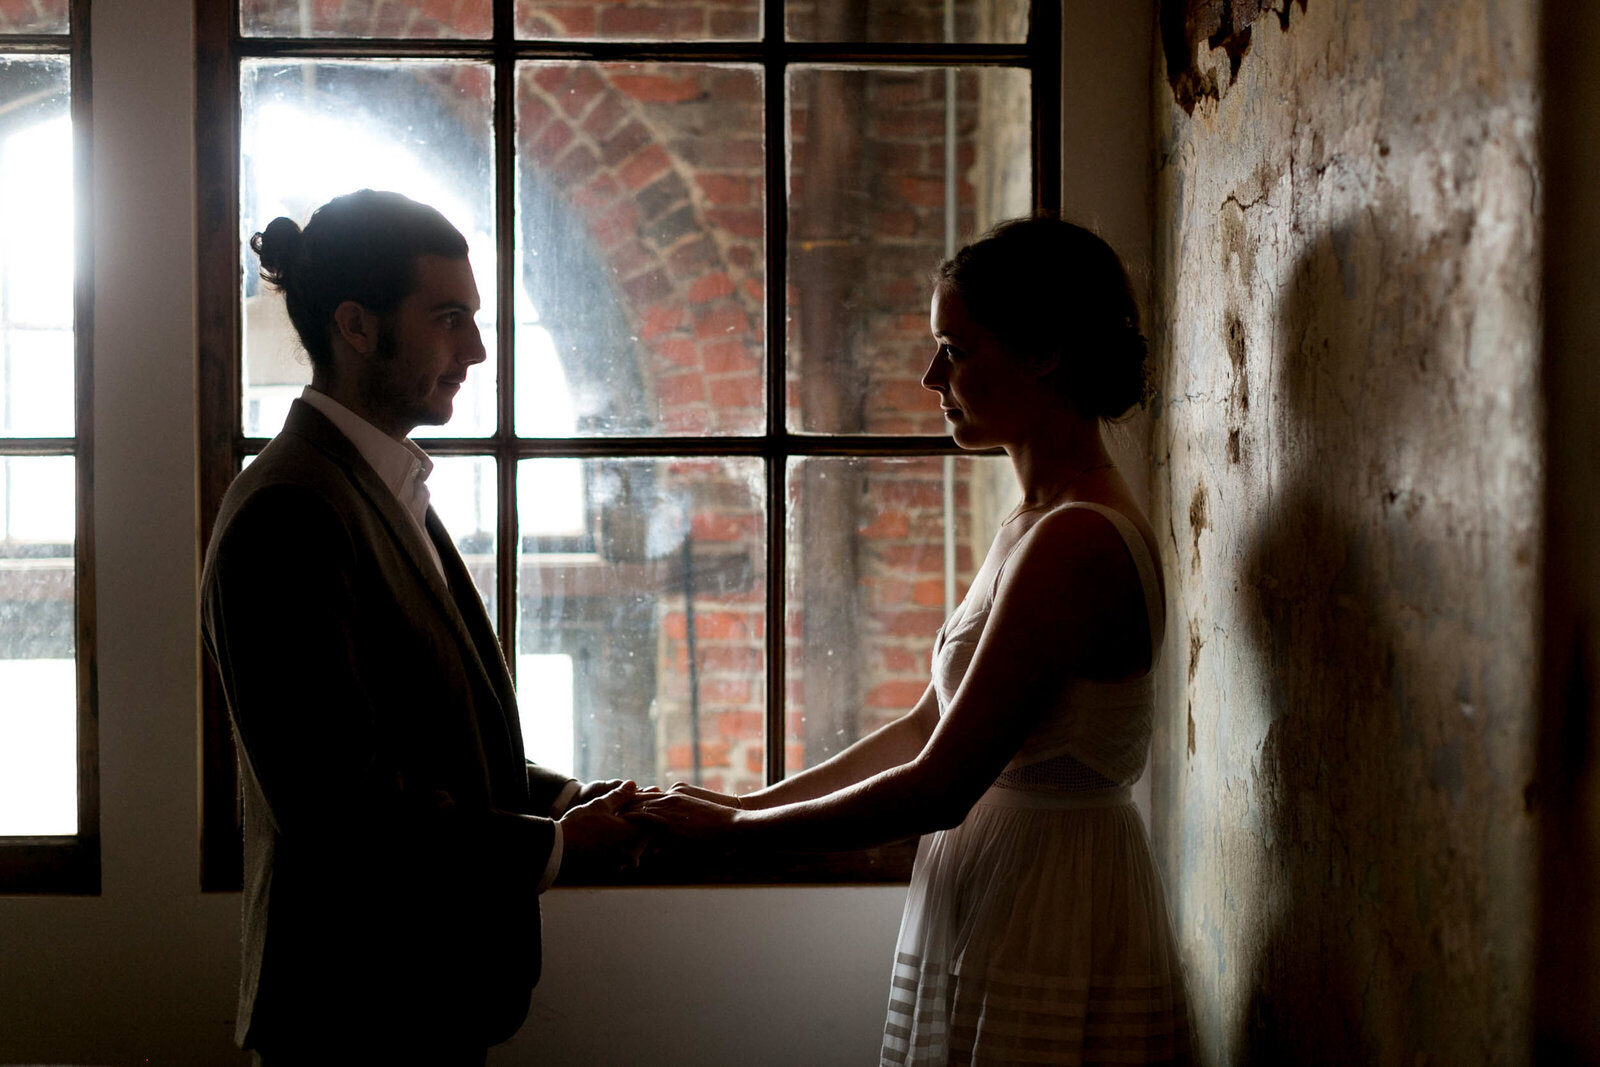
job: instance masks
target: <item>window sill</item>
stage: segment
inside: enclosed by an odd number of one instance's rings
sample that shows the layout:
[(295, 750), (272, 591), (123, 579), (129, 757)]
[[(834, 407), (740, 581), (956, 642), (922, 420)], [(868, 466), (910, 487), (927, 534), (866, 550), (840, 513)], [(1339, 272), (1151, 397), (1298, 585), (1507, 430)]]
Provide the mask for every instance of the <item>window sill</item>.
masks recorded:
[(912, 838), (868, 849), (829, 853), (773, 853), (723, 854), (715, 850), (684, 851), (673, 856), (647, 858), (639, 869), (607, 877), (559, 879), (553, 888), (613, 888), (711, 886), (774, 886), (906, 884), (909, 880), (918, 840)]
[(99, 895), (101, 891), (101, 875), (98, 838), (86, 836), (72, 837), (18, 837), (0, 838), (0, 895)]

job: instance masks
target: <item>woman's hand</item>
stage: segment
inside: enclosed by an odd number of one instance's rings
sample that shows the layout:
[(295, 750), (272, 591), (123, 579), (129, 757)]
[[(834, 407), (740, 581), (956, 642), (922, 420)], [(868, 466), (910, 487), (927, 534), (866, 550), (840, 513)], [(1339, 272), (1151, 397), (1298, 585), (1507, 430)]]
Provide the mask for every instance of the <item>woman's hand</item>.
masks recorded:
[[(674, 787), (672, 792), (644, 796), (637, 799), (634, 805), (623, 813), (623, 817), (636, 824), (652, 828), (671, 836), (690, 840), (707, 842), (725, 839), (733, 833), (739, 809), (735, 806), (689, 794), (688, 790), (697, 787)], [(734, 799), (704, 790), (698, 791), (723, 800)]]
[(672, 794), (688, 796), (726, 807), (742, 809), (743, 805), (739, 797), (733, 795), (721, 793), (683, 782), (677, 782), (668, 790)]

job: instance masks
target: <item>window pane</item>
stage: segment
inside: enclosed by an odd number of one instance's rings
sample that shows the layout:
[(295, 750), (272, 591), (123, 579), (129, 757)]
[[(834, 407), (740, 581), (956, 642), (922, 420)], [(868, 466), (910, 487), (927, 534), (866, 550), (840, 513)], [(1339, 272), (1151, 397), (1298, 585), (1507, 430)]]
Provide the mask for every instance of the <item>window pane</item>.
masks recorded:
[[(245, 240), (281, 214), (304, 225), (315, 209), (334, 197), (366, 187), (396, 191), (437, 208), (466, 236), (483, 306), (476, 319), (492, 354), (496, 288), (492, 165), (492, 74), (488, 65), (466, 62), (245, 60), (241, 70), (241, 240)], [(243, 293), (242, 411), (246, 436), (272, 436), (279, 430), (291, 402), (310, 379), (310, 364), (291, 328), (281, 297), (259, 281), (259, 261), (247, 249)], [(473, 368), (455, 402), (455, 416), (446, 427), (419, 427), (414, 436), (484, 436), (495, 429), (493, 358)]]
[(496, 552), (499, 508), (498, 503), (496, 461), (491, 457), (437, 457), (426, 484), (430, 492), (430, 502), (448, 531), (470, 574), (493, 624), (498, 627), (496, 612)]
[[(1026, 213), (1030, 203), (1028, 73), (1021, 70), (833, 70), (810, 67), (791, 72), (790, 214), (789, 425), (796, 430), (829, 433), (945, 433), (936, 402), (918, 383), (932, 350), (928, 330), (929, 276), (957, 242), (1005, 217)], [(956, 128), (954, 170), (946, 162), (946, 118), (953, 108)]]
[[(520, 574), (517, 648), (519, 705), (530, 757), (581, 778), (632, 777), (644, 784), (697, 780), (712, 788), (748, 793), (763, 784), (765, 566), (764, 485), (760, 460), (740, 459), (526, 460), (519, 467)], [(576, 510), (583, 517), (581, 532), (545, 533)]]
[(853, 459), (815, 458), (790, 461), (788, 488), (790, 502), (786, 659), (787, 701), (786, 767), (791, 773), (818, 763), (911, 709), (929, 683), (931, 650), (937, 630), (970, 583), (999, 524), (1020, 498), (1009, 463), (1004, 457), (956, 456), (908, 459)]
[(761, 37), (761, 0), (625, 0), (621, 2), (575, 3), (570, 0), (519, 0), (517, 8), (517, 36), (524, 38), (626, 39), (648, 41), (751, 40)]
[(74, 568), (75, 482), (73, 457), (0, 457), (0, 836), (77, 834), (77, 781)]
[(519, 214), (517, 279), (516, 429), (527, 436), (638, 434), (751, 434), (763, 429), (763, 153), (760, 71), (744, 67), (699, 65), (530, 63), (520, 67), (518, 104)]
[(62, 57), (0, 57), (0, 436), (73, 436), (75, 384), (73, 332), (74, 261), (72, 144), (69, 107), (69, 61)]
[(1026, 40), (1028, 25), (1028, 0), (786, 0), (786, 32), (791, 40), (843, 42), (857, 41), (923, 43), (1021, 43)]
[(11, 34), (66, 34), (69, 30), (69, 0), (31, 0), (31, 2), (16, 2), (0, 4), (0, 33)]
[(240, 0), (241, 26), (245, 35), (301, 37), (410, 38), (486, 38), (492, 34), (491, 0), (341, 0), (311, 3), (306, 0)]

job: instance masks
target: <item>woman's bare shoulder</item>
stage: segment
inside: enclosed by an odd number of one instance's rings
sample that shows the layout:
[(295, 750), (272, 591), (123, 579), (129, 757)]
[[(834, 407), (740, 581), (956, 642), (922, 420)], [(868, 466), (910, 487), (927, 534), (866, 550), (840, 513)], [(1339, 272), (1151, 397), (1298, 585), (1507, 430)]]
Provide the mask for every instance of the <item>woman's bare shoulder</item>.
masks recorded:
[(1139, 570), (1120, 531), (1110, 518), (1091, 507), (1063, 507), (1046, 514), (1023, 536), (1011, 558), (996, 598), (996, 609), (1009, 627), (1037, 634), (1049, 634), (1060, 655), (1079, 661), (1075, 668), (1094, 675), (1107, 668), (1114, 677), (1130, 672), (1150, 656), (1146, 604)]

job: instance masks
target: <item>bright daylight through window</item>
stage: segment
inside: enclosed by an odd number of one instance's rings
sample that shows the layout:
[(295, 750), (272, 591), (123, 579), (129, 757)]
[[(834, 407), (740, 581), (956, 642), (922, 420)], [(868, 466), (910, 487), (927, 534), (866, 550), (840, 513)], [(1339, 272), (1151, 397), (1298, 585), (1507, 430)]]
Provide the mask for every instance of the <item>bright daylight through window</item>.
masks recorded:
[(73, 171), (68, 58), (61, 56), (0, 56), (0, 836), (74, 836), (78, 831), (78, 786), (75, 558)]

